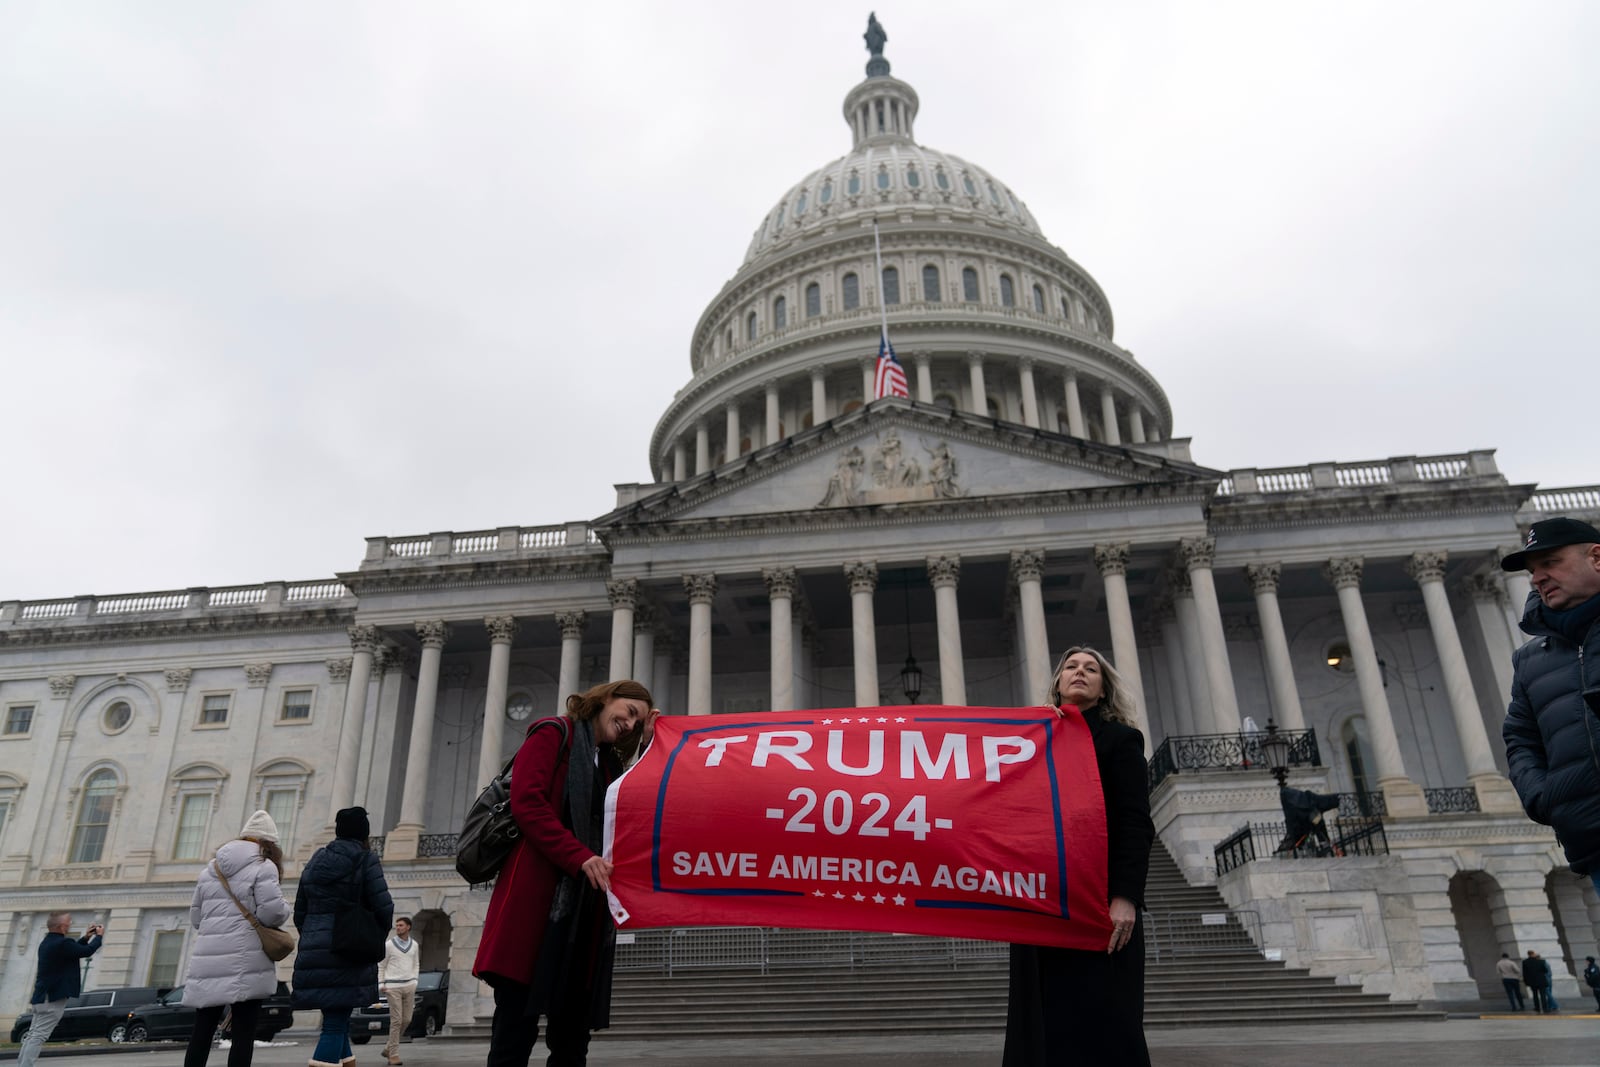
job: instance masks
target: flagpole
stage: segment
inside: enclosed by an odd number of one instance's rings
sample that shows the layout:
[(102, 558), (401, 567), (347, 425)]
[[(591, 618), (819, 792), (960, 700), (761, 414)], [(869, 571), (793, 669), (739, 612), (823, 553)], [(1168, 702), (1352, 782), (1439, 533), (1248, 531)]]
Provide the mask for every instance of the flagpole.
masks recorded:
[(887, 343), (887, 320), (886, 305), (882, 289), (883, 281), (883, 267), (881, 253), (881, 246), (877, 221), (874, 217), (874, 243), (878, 282), (878, 291), (880, 307), (882, 339)]

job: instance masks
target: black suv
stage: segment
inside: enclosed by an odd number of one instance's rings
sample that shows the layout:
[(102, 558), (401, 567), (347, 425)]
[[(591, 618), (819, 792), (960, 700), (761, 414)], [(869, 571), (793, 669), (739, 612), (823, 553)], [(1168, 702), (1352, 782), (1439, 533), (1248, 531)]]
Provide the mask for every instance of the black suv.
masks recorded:
[[(163, 988), (146, 986), (91, 990), (69, 1000), (62, 1018), (48, 1039), (52, 1042), (111, 1037), (113, 1032), (125, 1019), (131, 1007), (153, 1001), (164, 992)], [(11, 1041), (20, 1042), (31, 1026), (33, 1016), (31, 1010), (18, 1017), (11, 1031)]]
[[(152, 1002), (141, 1004), (125, 1013), (125, 1018), (107, 1034), (113, 1042), (143, 1042), (149, 1040), (187, 1040), (194, 1027), (196, 1009), (183, 1004), (183, 987), (179, 986)], [(274, 994), (264, 1001), (257, 1020), (255, 1040), (268, 1041), (293, 1023), (289, 985), (280, 981)]]
[[(443, 1026), (446, 1015), (450, 971), (422, 971), (418, 977), (412, 1021), (405, 1035), (409, 1037), (432, 1037)], [(350, 1040), (355, 1044), (366, 1044), (375, 1036), (388, 1037), (390, 1022), (387, 998), (381, 992), (379, 1001), (372, 1005), (356, 1008), (352, 1014), (350, 1025)]]

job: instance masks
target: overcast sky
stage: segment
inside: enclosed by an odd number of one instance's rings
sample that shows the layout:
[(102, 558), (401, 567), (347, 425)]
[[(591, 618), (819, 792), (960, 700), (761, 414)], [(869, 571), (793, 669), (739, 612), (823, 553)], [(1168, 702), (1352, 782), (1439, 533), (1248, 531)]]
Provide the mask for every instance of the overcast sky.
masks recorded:
[[(670, 397), (690, 379), (688, 338), (699, 313), (737, 268), (756, 224), (795, 180), (850, 148), (840, 102), (863, 74), (866, 5), (710, 3), (104, 3), (9, 0), (0, 6), (0, 401), (5, 423), (0, 600), (307, 579), (358, 566), (365, 537), (590, 519), (613, 506), (613, 483), (649, 480), (647, 438)], [(1116, 313), (1116, 339), (1157, 376), (1198, 462), (1221, 469), (1493, 449), (1511, 480), (1558, 486), (1600, 483), (1593, 439), (1600, 239), (1600, 3), (1084, 1), (882, 4), (892, 69), (920, 92), (919, 141), (984, 165), (1022, 196), (1048, 237), (1098, 278)]]

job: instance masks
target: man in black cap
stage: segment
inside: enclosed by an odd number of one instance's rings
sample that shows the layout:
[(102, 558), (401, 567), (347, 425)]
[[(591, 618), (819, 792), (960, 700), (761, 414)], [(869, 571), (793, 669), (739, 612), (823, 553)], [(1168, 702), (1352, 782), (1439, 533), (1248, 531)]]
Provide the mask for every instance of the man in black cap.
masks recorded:
[(1591, 877), (1600, 892), (1600, 530), (1584, 522), (1564, 517), (1534, 522), (1521, 549), (1504, 557), (1501, 568), (1509, 572), (1527, 569), (1532, 586), (1520, 627), (1534, 638), (1515, 652), (1511, 699), (1503, 729), (1511, 779), (1530, 818), (1554, 828), (1574, 872)]

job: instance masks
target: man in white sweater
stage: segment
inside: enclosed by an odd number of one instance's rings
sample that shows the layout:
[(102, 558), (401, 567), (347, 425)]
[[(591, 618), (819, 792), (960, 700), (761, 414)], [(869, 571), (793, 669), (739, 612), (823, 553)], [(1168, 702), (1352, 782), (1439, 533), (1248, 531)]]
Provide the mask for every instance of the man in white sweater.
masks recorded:
[(379, 989), (387, 995), (390, 1023), (385, 1054), (387, 1063), (396, 1067), (402, 1063), (398, 1048), (401, 1037), (412, 1021), (419, 968), (419, 952), (416, 942), (410, 938), (412, 924), (408, 917), (401, 916), (394, 919), (396, 935), (386, 942), (386, 952), (380, 975)]

